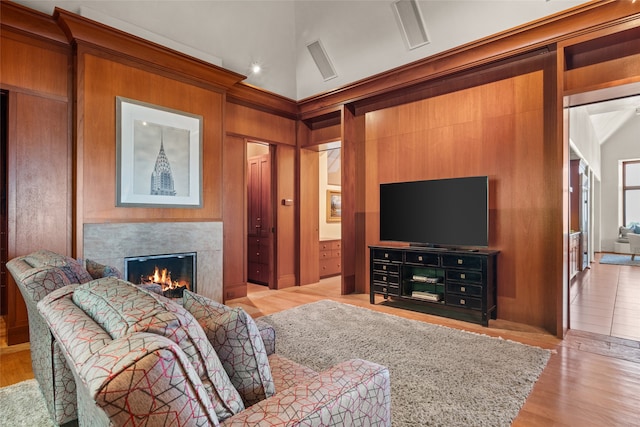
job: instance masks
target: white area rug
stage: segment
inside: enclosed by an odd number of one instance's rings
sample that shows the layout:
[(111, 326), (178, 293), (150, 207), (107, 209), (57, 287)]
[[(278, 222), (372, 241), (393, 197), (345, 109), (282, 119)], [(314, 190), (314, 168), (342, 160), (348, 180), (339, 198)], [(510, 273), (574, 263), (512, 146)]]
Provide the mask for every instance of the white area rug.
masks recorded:
[(0, 425), (10, 427), (45, 427), (54, 426), (47, 411), (44, 398), (35, 379), (31, 379), (6, 387), (0, 388)]
[(517, 415), (550, 357), (550, 351), (506, 340), (424, 323), (345, 304), (324, 300), (266, 316), (260, 318), (275, 327), (276, 333), (276, 352), (318, 371), (323, 370), (341, 361), (356, 358), (366, 359), (389, 367), (392, 391), (392, 426), (508, 426)]
[[(508, 426), (518, 413), (550, 356), (550, 351), (496, 338), (428, 324), (336, 302), (326, 300), (305, 305), (261, 318), (276, 328), (276, 351), (286, 357), (321, 371), (341, 361), (356, 358), (366, 359), (389, 367), (392, 387), (392, 426)], [(35, 380), (30, 380), (0, 389), (0, 426), (52, 427), (42, 395)]]

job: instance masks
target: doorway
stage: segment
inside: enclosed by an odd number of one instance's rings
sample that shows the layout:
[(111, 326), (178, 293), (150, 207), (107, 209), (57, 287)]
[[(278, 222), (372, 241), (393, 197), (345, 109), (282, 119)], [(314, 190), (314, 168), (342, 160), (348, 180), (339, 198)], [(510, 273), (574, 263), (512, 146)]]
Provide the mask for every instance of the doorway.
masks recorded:
[(247, 275), (248, 282), (274, 288), (274, 261), (273, 212), (274, 208), (272, 197), (272, 150), (270, 145), (257, 142), (247, 142), (247, 149)]
[(342, 275), (342, 155), (341, 141), (332, 141), (307, 147), (301, 151), (300, 187), (301, 209), (301, 234), (300, 285), (313, 284)]
[[(636, 138), (640, 131), (640, 95), (630, 95), (613, 99), (601, 98), (593, 102), (571, 106), (569, 115), (570, 155), (570, 199), (574, 201), (570, 207), (570, 227), (572, 232), (581, 233), (586, 221), (585, 235), (581, 242), (580, 254), (584, 252), (589, 262), (585, 265), (579, 263), (577, 273), (570, 279), (569, 300), (569, 327), (573, 329), (620, 338), (640, 341), (637, 325), (640, 321), (640, 306), (632, 301), (640, 298), (640, 294), (631, 283), (640, 280), (640, 267), (623, 264), (631, 258), (619, 235), (619, 226), (626, 225), (623, 213), (622, 184), (623, 175), (621, 165), (626, 160), (640, 159), (640, 146)], [(585, 98), (589, 99), (589, 94), (580, 94)]]

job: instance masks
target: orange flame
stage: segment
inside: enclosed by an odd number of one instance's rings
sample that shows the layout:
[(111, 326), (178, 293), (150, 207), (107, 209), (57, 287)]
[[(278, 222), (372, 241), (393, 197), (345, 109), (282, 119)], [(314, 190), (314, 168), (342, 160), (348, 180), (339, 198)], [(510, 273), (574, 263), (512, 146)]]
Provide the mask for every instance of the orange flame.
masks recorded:
[(177, 281), (172, 281), (171, 276), (171, 272), (166, 269), (160, 269), (155, 265), (154, 274), (148, 277), (148, 282), (158, 284), (162, 286), (162, 290), (174, 289), (187, 286), (187, 283), (181, 283)]

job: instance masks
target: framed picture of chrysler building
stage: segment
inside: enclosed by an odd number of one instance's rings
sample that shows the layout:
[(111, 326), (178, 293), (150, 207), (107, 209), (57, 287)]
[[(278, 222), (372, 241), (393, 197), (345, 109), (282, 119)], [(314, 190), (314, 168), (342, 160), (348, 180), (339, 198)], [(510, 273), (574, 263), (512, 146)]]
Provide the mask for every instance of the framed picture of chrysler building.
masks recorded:
[(117, 142), (116, 159), (116, 206), (159, 207), (176, 208), (193, 207), (202, 207), (202, 116), (179, 111), (121, 97), (116, 97)]

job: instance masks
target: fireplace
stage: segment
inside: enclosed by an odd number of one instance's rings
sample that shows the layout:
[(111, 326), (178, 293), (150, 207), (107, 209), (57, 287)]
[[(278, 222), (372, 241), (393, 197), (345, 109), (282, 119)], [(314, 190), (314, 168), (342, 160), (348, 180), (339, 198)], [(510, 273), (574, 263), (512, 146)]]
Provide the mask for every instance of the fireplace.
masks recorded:
[(160, 286), (164, 295), (171, 298), (181, 298), (184, 290), (196, 291), (196, 252), (180, 253), (156, 255), (149, 255), (124, 258), (124, 277), (129, 281), (135, 284), (152, 285), (156, 285)]

